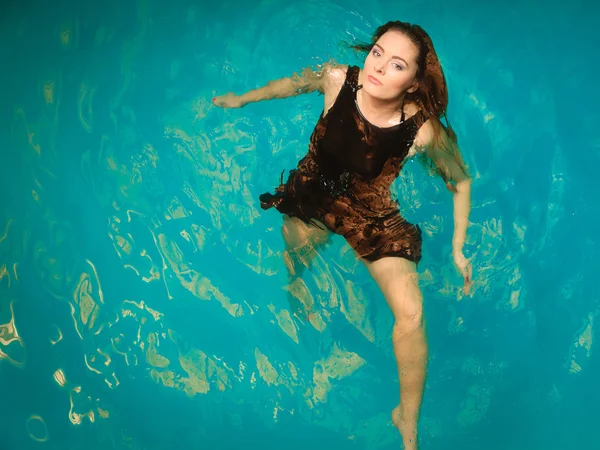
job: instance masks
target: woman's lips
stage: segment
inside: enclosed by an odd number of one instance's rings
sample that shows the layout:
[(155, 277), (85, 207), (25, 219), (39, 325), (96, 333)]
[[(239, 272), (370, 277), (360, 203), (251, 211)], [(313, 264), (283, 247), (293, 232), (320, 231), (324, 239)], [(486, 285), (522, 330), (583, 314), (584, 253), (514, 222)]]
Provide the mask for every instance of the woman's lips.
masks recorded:
[(374, 77), (369, 75), (368, 78), (371, 83), (375, 85), (382, 85), (382, 84), (378, 79)]

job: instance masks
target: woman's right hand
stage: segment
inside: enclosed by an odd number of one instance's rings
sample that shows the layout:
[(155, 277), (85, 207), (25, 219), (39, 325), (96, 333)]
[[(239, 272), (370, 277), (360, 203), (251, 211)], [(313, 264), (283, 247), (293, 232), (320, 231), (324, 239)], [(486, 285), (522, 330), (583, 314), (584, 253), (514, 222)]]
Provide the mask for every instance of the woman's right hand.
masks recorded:
[(238, 96), (232, 93), (228, 93), (222, 96), (214, 97), (212, 100), (214, 105), (223, 108), (240, 108), (245, 105), (242, 101), (240, 96)]

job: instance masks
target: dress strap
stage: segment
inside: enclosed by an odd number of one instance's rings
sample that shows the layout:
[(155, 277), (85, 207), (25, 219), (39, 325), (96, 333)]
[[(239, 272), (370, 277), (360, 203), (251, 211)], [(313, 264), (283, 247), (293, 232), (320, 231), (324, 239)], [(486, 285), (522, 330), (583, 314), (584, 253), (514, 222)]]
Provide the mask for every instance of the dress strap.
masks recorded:
[(358, 85), (358, 76), (361, 69), (357, 66), (349, 66), (347, 70), (345, 85), (349, 86), (353, 93), (355, 93), (362, 88), (362, 85)]
[(347, 70), (345, 79), (340, 91), (337, 96), (337, 97), (327, 115), (327, 117), (331, 117), (334, 114), (338, 114), (351, 107), (356, 97), (356, 92), (361, 88), (357, 84), (357, 77), (360, 69), (356, 66), (349, 66)]
[(412, 117), (417, 127), (417, 129), (421, 127), (428, 119), (429, 118), (427, 114), (421, 109), (419, 109), (419, 111)]
[(402, 123), (406, 120), (405, 107), (405, 103), (404, 98), (401, 105), (401, 116), (400, 123)]

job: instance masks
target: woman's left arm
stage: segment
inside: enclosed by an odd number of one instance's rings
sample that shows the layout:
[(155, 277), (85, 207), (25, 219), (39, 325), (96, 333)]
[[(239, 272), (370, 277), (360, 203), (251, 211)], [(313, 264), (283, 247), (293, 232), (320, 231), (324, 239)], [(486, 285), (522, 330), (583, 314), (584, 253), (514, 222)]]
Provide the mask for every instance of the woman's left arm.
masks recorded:
[(420, 129), (415, 140), (415, 147), (420, 148), (433, 162), (437, 168), (438, 172), (446, 184), (447, 189), (453, 193), (454, 213), (454, 229), (452, 241), (452, 253), (454, 261), (465, 280), (465, 293), (468, 294), (472, 280), (472, 270), (471, 265), (464, 255), (463, 250), (468, 226), (471, 207), (471, 179), (465, 171), (459, 149), (456, 145), (452, 152), (437, 148), (432, 145), (433, 139), (433, 127), (428, 120)]
[(435, 164), (449, 191), (453, 192), (454, 212), (454, 232), (452, 242), (452, 250), (453, 254), (462, 253), (463, 247), (465, 242), (471, 207), (471, 180), (464, 170), (453, 155), (446, 154), (443, 150), (434, 150), (432, 149), (427, 152), (429, 156)]

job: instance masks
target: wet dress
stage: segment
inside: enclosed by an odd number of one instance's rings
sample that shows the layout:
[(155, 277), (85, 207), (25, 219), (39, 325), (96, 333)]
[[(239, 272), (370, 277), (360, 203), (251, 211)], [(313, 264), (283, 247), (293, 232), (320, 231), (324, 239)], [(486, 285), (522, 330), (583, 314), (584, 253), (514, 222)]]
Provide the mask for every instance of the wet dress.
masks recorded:
[(399, 174), (420, 126), (427, 120), (421, 111), (393, 126), (382, 128), (372, 124), (363, 117), (356, 102), (356, 93), (362, 87), (358, 85), (359, 67), (353, 66), (348, 68), (343, 86), (337, 98), (325, 117), (322, 113), (311, 136), (308, 154), (300, 160), (296, 169), (291, 170), (285, 184), (282, 176), (281, 183), (273, 192), (260, 195), (261, 207), (265, 210), (274, 207), (280, 212), (292, 217), (297, 217), (308, 224), (319, 225), (314, 219), (325, 225), (330, 231), (343, 236), (359, 255), (371, 262), (386, 256), (396, 256), (418, 263), (421, 258), (421, 228), (406, 221), (400, 214), (398, 202), (392, 198), (390, 187)]

